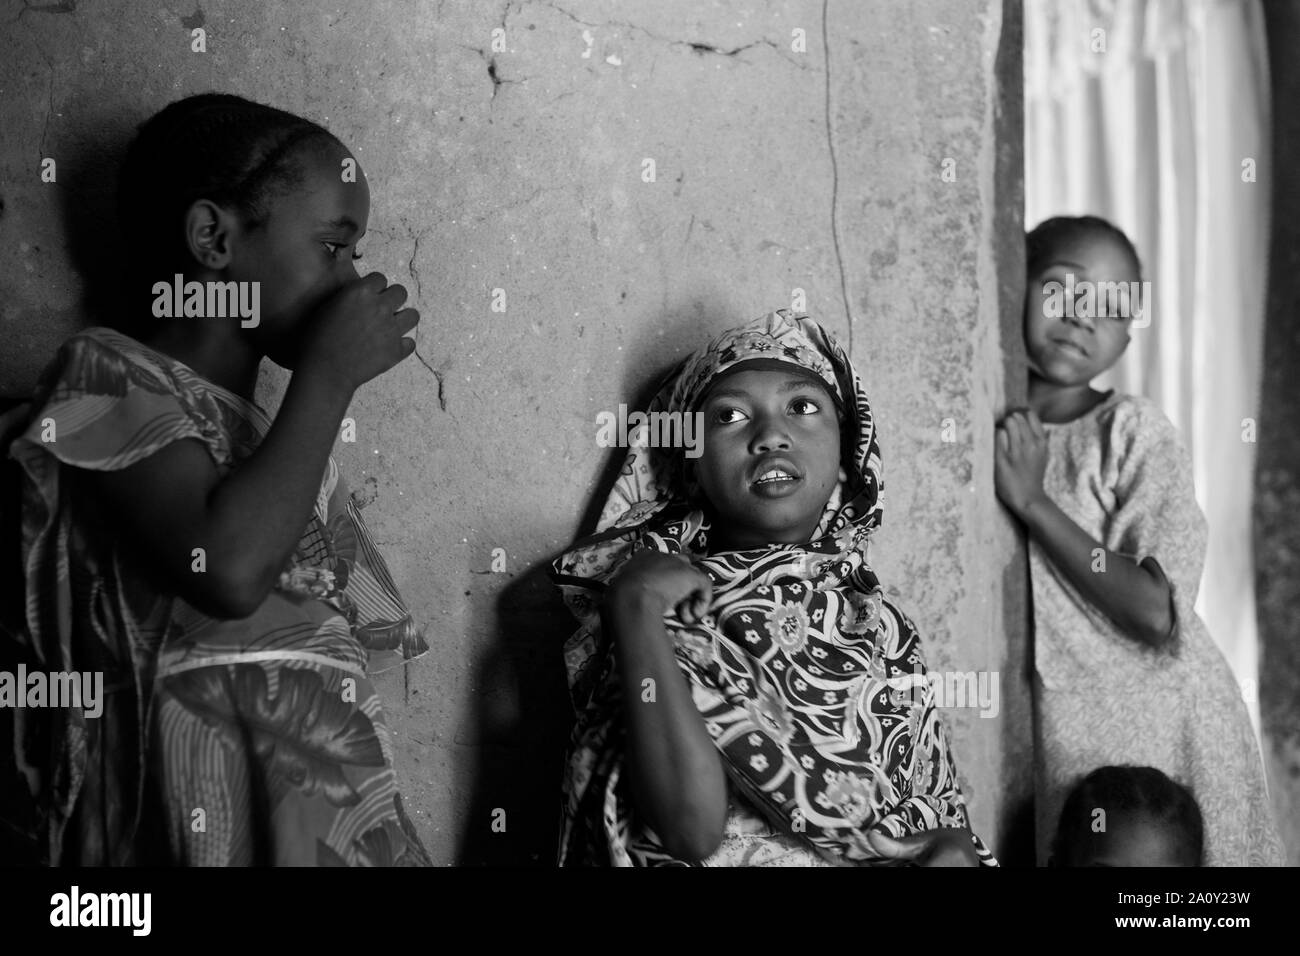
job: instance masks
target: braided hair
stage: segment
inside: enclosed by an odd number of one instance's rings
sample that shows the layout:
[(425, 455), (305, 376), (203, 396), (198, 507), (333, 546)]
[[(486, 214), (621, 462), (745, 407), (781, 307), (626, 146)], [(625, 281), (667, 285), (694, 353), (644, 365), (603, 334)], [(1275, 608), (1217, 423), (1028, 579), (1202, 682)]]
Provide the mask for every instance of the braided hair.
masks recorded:
[(131, 260), (128, 269), (156, 281), (195, 266), (185, 241), (184, 222), (188, 208), (201, 198), (238, 211), (247, 227), (255, 230), (266, 223), (270, 200), (301, 185), (304, 173), (295, 159), (305, 147), (340, 142), (325, 128), (302, 117), (231, 94), (209, 93), (187, 97), (169, 104), (142, 124), (127, 151), (118, 179), (117, 202), (119, 219)]
[(1141, 260), (1133, 243), (1123, 231), (1107, 220), (1097, 216), (1085, 215), (1081, 216), (1056, 216), (1043, 221), (1026, 235), (1026, 258), (1027, 274), (1031, 279), (1040, 274), (1041, 270), (1049, 264), (1051, 256), (1061, 243), (1077, 236), (1102, 237), (1116, 241), (1130, 258), (1139, 276), (1142, 270)]
[(1179, 853), (1188, 865), (1201, 866), (1204, 838), (1201, 812), (1191, 792), (1156, 768), (1132, 766), (1105, 766), (1092, 771), (1075, 786), (1064, 804), (1052, 848), (1052, 855), (1057, 863), (1065, 865), (1089, 833), (1093, 810), (1102, 808), (1108, 815), (1143, 816), (1155, 822), (1174, 834)]

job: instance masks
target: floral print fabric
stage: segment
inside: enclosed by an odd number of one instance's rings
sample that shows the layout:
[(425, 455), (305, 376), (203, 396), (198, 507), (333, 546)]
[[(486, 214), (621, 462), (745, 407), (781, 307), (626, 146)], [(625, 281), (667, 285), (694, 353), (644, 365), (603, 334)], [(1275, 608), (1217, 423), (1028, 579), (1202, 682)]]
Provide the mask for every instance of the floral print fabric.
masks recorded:
[[(670, 376), (649, 410), (689, 412), (715, 377), (741, 363), (776, 359), (812, 372), (828, 384), (844, 413), (844, 480), (832, 495), (813, 541), (750, 551), (708, 554), (709, 519), (685, 498), (678, 459), (634, 444), (601, 518), (600, 531), (556, 560), (552, 575), (582, 625), (566, 646), (566, 661), (577, 718), (568, 755), (560, 861), (569, 864), (626, 865), (678, 864), (639, 820), (622, 777), (624, 736), (621, 699), (611, 646), (600, 630), (599, 603), (604, 586), (636, 550), (646, 548), (689, 556), (713, 583), (712, 605), (700, 625), (686, 626), (672, 613), (666, 619), (679, 665), (729, 774), (734, 812), (722, 850), (704, 863), (788, 862), (795, 846), (837, 865), (880, 862), (865, 837), (875, 827), (894, 836), (969, 824), (949, 747), (927, 676), (918, 633), (908, 617), (887, 600), (867, 558), (870, 534), (881, 522), (881, 461), (869, 404), (844, 350), (811, 319), (781, 311), (719, 337)], [(773, 851), (753, 837), (766, 829), (780, 846)], [(982, 841), (972, 838), (982, 863), (996, 864)]]

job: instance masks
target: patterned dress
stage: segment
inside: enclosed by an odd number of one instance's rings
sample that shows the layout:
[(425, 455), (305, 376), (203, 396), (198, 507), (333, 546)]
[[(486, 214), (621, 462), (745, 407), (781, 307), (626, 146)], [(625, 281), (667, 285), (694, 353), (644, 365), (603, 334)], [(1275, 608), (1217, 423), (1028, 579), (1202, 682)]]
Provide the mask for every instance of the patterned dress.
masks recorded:
[(271, 424), (259, 407), (195, 374), (186, 366), (110, 329), (94, 328), (68, 339), (40, 381), (29, 426), (10, 448), (25, 473), (22, 510), (27, 650), (46, 671), (103, 671), (106, 702), (98, 718), (74, 709), (25, 714), (17, 755), (44, 814), (37, 840), (48, 863), (112, 865), (167, 862), (195, 865), (421, 865), (429, 862), (395, 788), (392, 738), (366, 670), (370, 650), (409, 658), (427, 649), (331, 459), (312, 516), (278, 584), (253, 615), (237, 620), (215, 619), (151, 585), (107, 531), (99, 503), (78, 492), (75, 470), (124, 469), (180, 439), (201, 441), (223, 476), (253, 452)]
[(1066, 580), (1037, 542), (1030, 543), (1035, 636), (1036, 691), (1038, 714), (1037, 832), (1040, 862), (1045, 861), (1067, 792), (1082, 776), (1102, 765), (1154, 766), (1189, 788), (1199, 804), (1205, 824), (1205, 863), (1212, 866), (1281, 865), (1283, 852), (1267, 798), (1260, 755), (1239, 686), (1194, 608), (1207, 540), (1206, 522), (1195, 500), (1190, 461), (1173, 426), (1152, 401), (1113, 392), (1091, 410), (1071, 422), (1045, 425), (1050, 450), (1044, 482), (1045, 493), (1078, 525), (1108, 549), (1138, 560), (1155, 559), (1171, 586), (1176, 614), (1173, 649), (1155, 650), (1125, 636)]
[[(606, 502), (598, 533), (556, 559), (552, 577), (582, 625), (564, 648), (576, 720), (565, 770), (561, 865), (679, 865), (637, 813), (624, 775), (626, 728), (612, 640), (602, 632), (599, 608), (603, 588), (639, 548), (687, 556), (714, 584), (709, 612), (698, 624), (686, 625), (671, 612), (664, 620), (681, 671), (728, 776), (730, 809), (721, 846), (702, 865), (858, 865), (883, 863), (866, 838), (873, 829), (897, 837), (943, 828), (969, 828), (969, 818), (916, 629), (910, 619), (887, 599), (867, 560), (869, 537), (881, 520), (881, 464), (871, 408), (845, 351), (812, 319), (779, 311), (720, 337), (674, 372), (651, 406), (650, 413), (691, 411), (706, 388), (721, 376), (745, 368), (796, 369), (817, 376), (838, 405), (844, 446), (842, 483), (832, 492), (812, 541), (737, 552), (709, 554), (710, 517), (684, 493), (679, 459), (651, 447), (647, 433), (634, 438), (623, 472)], [(997, 865), (986, 846), (972, 834), (973, 849), (982, 864)]]

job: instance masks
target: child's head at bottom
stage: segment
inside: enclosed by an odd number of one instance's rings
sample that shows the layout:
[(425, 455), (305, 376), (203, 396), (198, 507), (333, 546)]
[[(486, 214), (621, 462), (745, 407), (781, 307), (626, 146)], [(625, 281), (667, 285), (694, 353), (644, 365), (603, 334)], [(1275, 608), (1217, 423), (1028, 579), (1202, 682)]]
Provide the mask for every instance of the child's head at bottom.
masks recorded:
[(1191, 792), (1154, 767), (1108, 766), (1093, 770), (1074, 787), (1064, 805), (1052, 849), (1050, 865), (1074, 867), (1093, 866), (1200, 866), (1203, 848), (1203, 825), (1200, 810)]

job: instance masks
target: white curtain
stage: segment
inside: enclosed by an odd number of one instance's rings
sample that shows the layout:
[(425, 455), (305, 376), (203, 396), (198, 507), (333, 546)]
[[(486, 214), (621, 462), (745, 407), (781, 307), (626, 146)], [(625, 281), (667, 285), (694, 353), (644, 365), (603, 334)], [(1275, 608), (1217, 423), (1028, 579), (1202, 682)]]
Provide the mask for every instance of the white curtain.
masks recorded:
[(1054, 215), (1100, 214), (1122, 228), (1136, 244), (1152, 294), (1149, 327), (1135, 330), (1124, 358), (1093, 385), (1143, 395), (1157, 402), (1179, 431), (1193, 458), (1196, 494), (1209, 523), (1209, 546), (1197, 608), (1240, 681), (1258, 733), (1257, 652), (1251, 513), (1255, 452), (1251, 423), (1258, 420), (1270, 203), (1268, 68), (1262, 8), (1257, 0), (1025, 0), (1025, 100), (1026, 228)]

